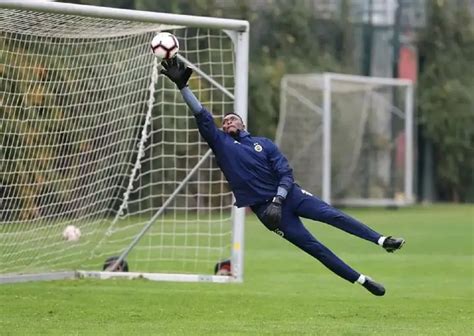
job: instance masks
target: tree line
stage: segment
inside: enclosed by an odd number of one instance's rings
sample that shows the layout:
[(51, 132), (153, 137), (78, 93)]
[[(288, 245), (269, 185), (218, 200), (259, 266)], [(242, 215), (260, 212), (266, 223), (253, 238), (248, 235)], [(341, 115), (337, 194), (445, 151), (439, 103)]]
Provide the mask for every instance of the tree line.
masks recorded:
[[(249, 128), (251, 132), (273, 138), (278, 121), (279, 103), (279, 87), (282, 76), (287, 73), (304, 73), (330, 71), (357, 74), (364, 73), (359, 61), (354, 56), (354, 51), (361, 40), (365, 27), (349, 22), (349, 0), (340, 1), (339, 16), (329, 19), (320, 18), (309, 7), (310, 1), (297, 2), (280, 0), (254, 2), (249, 0), (230, 3), (214, 0), (80, 0), (71, 2), (85, 4), (183, 14), (244, 19), (250, 21), (250, 51), (249, 96)], [(422, 160), (419, 171), (419, 182), (434, 184), (434, 200), (455, 201), (474, 201), (474, 100), (474, 68), (471, 63), (474, 58), (474, 23), (468, 1), (426, 1), (426, 26), (417, 32), (416, 41), (419, 57), (419, 69), (416, 99), (417, 103), (418, 151), (418, 160)], [(433, 173), (433, 181), (427, 181), (421, 176), (427, 172)], [(432, 155), (427, 158), (424, 154), (428, 149)]]

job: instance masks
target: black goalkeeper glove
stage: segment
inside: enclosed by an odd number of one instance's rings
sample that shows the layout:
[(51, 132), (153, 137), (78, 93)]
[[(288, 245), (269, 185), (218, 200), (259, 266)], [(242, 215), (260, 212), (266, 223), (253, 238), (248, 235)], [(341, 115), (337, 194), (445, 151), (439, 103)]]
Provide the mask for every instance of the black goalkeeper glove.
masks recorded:
[(284, 198), (278, 195), (274, 197), (272, 201), (265, 210), (262, 215), (262, 221), (268, 229), (273, 230), (277, 229), (280, 225), (282, 214), (282, 205)]
[(172, 57), (174, 58), (163, 60), (160, 64), (164, 67), (160, 72), (169, 78), (173, 82), (176, 84), (179, 90), (183, 89), (186, 85), (192, 73), (193, 72), (191, 68), (185, 66), (185, 64), (177, 59), (177, 57)]

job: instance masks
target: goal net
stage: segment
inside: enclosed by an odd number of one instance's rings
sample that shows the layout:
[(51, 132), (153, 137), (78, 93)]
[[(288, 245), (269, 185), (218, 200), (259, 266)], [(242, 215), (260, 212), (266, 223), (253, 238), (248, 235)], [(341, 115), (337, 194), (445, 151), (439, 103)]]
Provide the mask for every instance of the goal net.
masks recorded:
[(333, 204), (369, 206), (374, 205), (404, 205), (413, 202), (413, 90), (411, 82), (407, 80), (346, 75), (340, 74), (327, 73), (323, 74), (288, 75), (283, 78), (281, 84), (281, 106), (277, 137), (277, 142), (293, 167), (295, 178), (303, 187)]
[[(246, 21), (205, 18), (55, 3), (19, 3), (6, 1), (0, 5), (0, 71), (1, 75), (0, 118), (0, 278), (21, 280), (20, 274), (46, 274), (73, 270), (100, 271), (107, 258), (115, 256), (126, 260), (131, 271), (143, 273), (159, 273), (156, 278), (183, 281), (242, 281), (243, 216), (241, 211), (233, 208), (232, 195), (207, 145), (199, 135), (195, 121), (174, 84), (159, 73), (159, 61), (151, 54), (150, 41), (157, 32), (166, 30), (176, 35), (180, 44), (180, 57), (196, 70), (189, 84), (198, 98), (218, 119), (227, 112), (236, 111), (246, 118), (248, 25)], [(230, 258), (233, 262), (232, 277), (212, 277), (216, 262)], [(68, 224), (80, 228), (81, 236), (77, 241), (64, 241), (62, 233)]]

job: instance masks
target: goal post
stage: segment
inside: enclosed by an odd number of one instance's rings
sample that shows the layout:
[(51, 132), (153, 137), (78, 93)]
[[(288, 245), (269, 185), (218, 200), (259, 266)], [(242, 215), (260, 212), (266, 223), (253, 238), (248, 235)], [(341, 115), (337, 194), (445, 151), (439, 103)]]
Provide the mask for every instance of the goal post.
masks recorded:
[(280, 118), (276, 137), (276, 141), (294, 168), (296, 180), (310, 191), (318, 195), (326, 202), (339, 205), (360, 206), (402, 206), (414, 203), (413, 182), (414, 139), (413, 134), (413, 84), (410, 80), (329, 73), (316, 74), (286, 75), (281, 82)]
[[(241, 282), (243, 278), (244, 210), (233, 207), (233, 196), (208, 146), (200, 136), (194, 119), (175, 86), (160, 74), (159, 62), (150, 51), (150, 41), (158, 31), (171, 31), (180, 42), (179, 57), (195, 70), (190, 84), (198, 98), (219, 120), (225, 113), (236, 112), (247, 120), (248, 21), (160, 13), (61, 3), (0, 1), (0, 44), (1, 99), (0, 110), (0, 137), (2, 141), (0, 156), (0, 283), (88, 276), (100, 278), (119, 277), (143, 277), (154, 280), (179, 281)], [(130, 272), (102, 272), (102, 266), (109, 256), (128, 261)], [(68, 224), (80, 228), (81, 236), (78, 241), (64, 241), (61, 233)], [(232, 262), (231, 275), (214, 275), (215, 264), (229, 258)]]

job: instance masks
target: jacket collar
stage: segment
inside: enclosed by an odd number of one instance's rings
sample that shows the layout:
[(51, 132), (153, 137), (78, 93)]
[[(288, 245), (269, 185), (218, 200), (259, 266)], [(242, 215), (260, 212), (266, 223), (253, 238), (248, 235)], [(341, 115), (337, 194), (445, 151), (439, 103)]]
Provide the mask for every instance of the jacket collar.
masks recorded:
[(242, 137), (251, 136), (249, 135), (251, 134), (244, 130), (241, 130), (239, 133), (239, 138), (244, 138)]
[[(240, 139), (244, 138), (245, 137), (249, 137), (250, 135), (251, 134), (244, 130), (241, 130), (238, 135), (234, 137), (232, 135), (231, 137), (235, 140), (240, 141)], [(227, 134), (228, 135), (230, 136), (231, 135)]]

